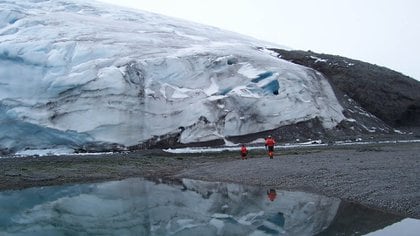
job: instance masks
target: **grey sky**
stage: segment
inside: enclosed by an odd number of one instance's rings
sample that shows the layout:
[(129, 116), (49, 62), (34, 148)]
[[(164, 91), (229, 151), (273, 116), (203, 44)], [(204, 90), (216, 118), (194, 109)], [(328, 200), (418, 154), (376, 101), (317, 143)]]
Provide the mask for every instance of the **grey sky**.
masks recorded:
[(344, 56), (391, 68), (416, 79), (420, 81), (420, 1), (414, 0), (257, 0), (99, 0), (104, 2), (131, 7), (176, 17), (233, 31), (289, 47), (294, 49), (307, 50)]

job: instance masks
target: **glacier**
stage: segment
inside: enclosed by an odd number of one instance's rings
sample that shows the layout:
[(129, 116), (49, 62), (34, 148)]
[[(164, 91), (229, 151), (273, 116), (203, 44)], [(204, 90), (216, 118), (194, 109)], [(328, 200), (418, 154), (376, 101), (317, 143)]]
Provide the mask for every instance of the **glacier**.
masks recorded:
[(277, 58), (268, 48), (273, 44), (219, 29), (143, 11), (120, 8), (95, 2), (75, 1), (29, 0), (14, 1), (0, 0), (0, 150), (7, 153), (28, 149), (62, 147), (76, 149), (86, 146), (112, 145), (121, 149), (170, 136), (177, 137), (178, 142), (183, 144), (203, 142), (256, 133), (317, 118), (325, 129), (332, 129), (346, 118), (330, 84), (324, 76), (317, 71)]

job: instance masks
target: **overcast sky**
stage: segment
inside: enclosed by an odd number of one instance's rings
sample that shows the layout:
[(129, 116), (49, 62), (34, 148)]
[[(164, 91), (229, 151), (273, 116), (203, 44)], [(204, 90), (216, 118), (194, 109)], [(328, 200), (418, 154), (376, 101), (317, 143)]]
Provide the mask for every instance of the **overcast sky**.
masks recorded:
[(310, 50), (321, 53), (335, 54), (360, 60), (387, 67), (401, 72), (420, 81), (420, 1), (416, 0), (99, 0), (104, 2), (136, 8), (214, 26), (300, 50)]

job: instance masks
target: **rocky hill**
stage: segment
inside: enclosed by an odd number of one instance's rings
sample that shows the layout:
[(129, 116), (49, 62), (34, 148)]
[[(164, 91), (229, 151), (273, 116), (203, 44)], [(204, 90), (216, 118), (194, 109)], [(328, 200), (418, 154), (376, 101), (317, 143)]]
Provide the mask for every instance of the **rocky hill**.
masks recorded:
[(271, 49), (278, 53), (278, 57), (289, 61), (298, 64), (312, 68), (324, 74), (333, 86), (341, 92), (345, 94), (358, 103), (367, 111), (373, 114), (393, 127), (410, 126), (420, 126), (420, 82), (393, 70), (364, 62), (339, 56), (325, 54), (321, 54), (310, 51), (301, 51), (277, 49)]

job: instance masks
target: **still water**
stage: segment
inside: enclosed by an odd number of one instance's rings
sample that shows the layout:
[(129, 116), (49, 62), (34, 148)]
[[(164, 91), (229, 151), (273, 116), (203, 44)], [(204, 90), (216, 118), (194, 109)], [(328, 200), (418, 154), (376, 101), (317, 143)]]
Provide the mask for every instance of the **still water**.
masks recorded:
[(126, 180), (101, 183), (32, 188), (18, 191), (10, 191), (0, 192), (0, 235), (192, 235), (196, 236), (215, 235), (362, 235), (370, 233), (374, 235), (387, 235), (387, 229), (400, 225), (409, 223), (405, 228), (414, 226), (413, 230), (419, 229), (420, 220), (409, 219), (341, 201), (340, 199), (302, 192), (283, 191), (276, 189), (215, 182), (208, 182), (186, 179), (171, 181), (132, 178)]

